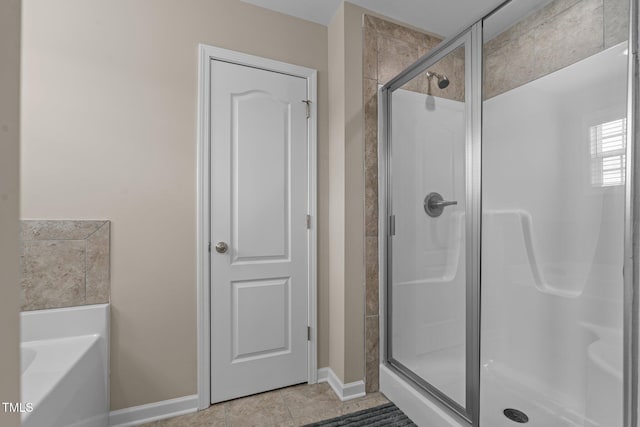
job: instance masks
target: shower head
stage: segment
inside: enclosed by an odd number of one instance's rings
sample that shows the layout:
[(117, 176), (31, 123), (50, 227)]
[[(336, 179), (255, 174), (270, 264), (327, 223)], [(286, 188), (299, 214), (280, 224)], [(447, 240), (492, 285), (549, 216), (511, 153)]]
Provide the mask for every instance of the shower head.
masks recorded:
[(450, 82), (446, 75), (442, 75), (434, 72), (427, 71), (426, 74), (428, 79), (431, 80), (431, 78), (435, 77), (437, 78), (438, 86), (440, 89), (444, 89), (448, 86)]

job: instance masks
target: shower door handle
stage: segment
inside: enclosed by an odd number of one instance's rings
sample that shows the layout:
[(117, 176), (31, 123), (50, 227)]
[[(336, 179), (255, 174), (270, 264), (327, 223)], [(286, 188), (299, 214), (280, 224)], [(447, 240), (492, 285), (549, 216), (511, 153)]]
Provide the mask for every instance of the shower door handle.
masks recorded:
[(424, 200), (424, 209), (427, 214), (432, 217), (437, 217), (441, 215), (443, 211), (446, 206), (457, 205), (458, 201), (445, 201), (439, 193), (433, 192), (427, 195)]
[(433, 207), (441, 207), (443, 208), (447, 206), (453, 205), (457, 205), (457, 201), (446, 201), (442, 200), (444, 201), (431, 201), (430, 205)]

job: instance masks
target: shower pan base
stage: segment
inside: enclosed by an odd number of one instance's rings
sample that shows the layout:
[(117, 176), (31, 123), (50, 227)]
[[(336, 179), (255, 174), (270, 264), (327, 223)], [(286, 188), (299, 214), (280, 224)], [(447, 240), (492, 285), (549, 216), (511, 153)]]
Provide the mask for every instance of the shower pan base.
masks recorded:
[(386, 365), (382, 364), (379, 366), (380, 390), (383, 394), (397, 406), (412, 420), (419, 426), (440, 427), (465, 427), (466, 425), (462, 420), (452, 416), (450, 411), (430, 399), (409, 384), (408, 381), (402, 378)]
[[(591, 423), (585, 421), (583, 417), (572, 411), (533, 391), (525, 385), (507, 379), (502, 375), (489, 371), (484, 371), (481, 384), (481, 401), (480, 426), (503, 427), (514, 427), (518, 425), (525, 425), (529, 427), (596, 427)], [(527, 423), (519, 423), (508, 418), (505, 414), (506, 409), (515, 409), (525, 414), (528, 418)]]
[[(513, 427), (526, 424), (527, 427), (596, 427), (598, 424), (571, 410), (537, 393), (532, 392), (527, 386), (514, 381), (510, 381), (498, 372), (500, 368), (491, 367), (497, 371), (483, 371), (481, 394), (482, 406), (480, 427)], [(380, 390), (404, 412), (419, 426), (448, 427), (463, 427), (467, 425), (462, 419), (452, 416), (450, 412), (439, 403), (432, 400), (387, 366), (380, 365)], [(515, 409), (526, 414), (529, 420), (525, 423), (518, 423), (506, 417), (503, 411), (510, 408)]]

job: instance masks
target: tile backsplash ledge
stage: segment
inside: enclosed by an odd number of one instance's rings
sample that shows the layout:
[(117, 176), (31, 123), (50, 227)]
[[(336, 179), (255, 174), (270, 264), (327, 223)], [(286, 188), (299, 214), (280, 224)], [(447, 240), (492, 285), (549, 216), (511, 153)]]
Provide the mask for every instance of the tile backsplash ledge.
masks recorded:
[(21, 242), (21, 307), (23, 311), (56, 308), (110, 302), (110, 220), (22, 220), (20, 232)]

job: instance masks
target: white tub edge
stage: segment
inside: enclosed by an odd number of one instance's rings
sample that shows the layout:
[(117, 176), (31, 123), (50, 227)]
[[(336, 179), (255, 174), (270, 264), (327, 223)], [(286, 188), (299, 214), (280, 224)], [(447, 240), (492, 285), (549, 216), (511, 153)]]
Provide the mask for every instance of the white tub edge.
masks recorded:
[(106, 395), (107, 399), (106, 406), (108, 411), (110, 407), (110, 303), (48, 309), (20, 312), (20, 342), (54, 339), (96, 334), (100, 336), (100, 349), (105, 361)]
[(459, 422), (436, 403), (427, 398), (383, 364), (380, 364), (380, 391), (399, 408), (417, 425), (423, 427), (465, 427), (465, 425)]
[[(71, 337), (97, 334), (109, 339), (109, 304), (89, 305), (29, 311), (20, 313), (21, 329), (21, 342)], [(80, 315), (82, 321), (76, 321)]]

